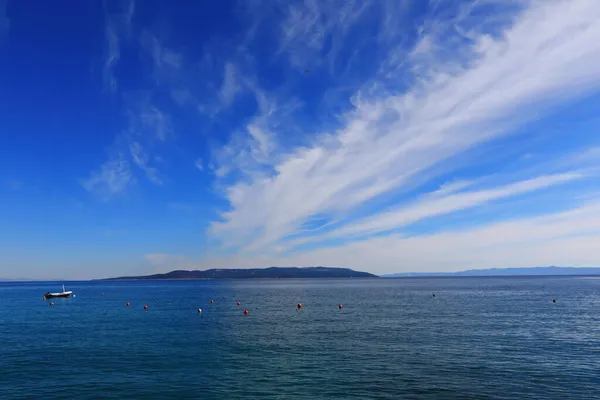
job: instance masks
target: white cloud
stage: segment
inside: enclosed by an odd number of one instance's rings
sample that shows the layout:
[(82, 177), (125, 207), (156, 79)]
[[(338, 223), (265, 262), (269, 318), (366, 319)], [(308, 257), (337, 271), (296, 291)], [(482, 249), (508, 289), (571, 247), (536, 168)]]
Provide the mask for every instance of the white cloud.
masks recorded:
[(122, 153), (114, 152), (105, 163), (101, 165), (99, 169), (93, 172), (87, 180), (81, 182), (82, 186), (88, 191), (94, 193), (104, 200), (108, 200), (115, 195), (122, 193), (128, 187), (136, 182), (131, 170), (131, 167), (126, 155)]
[(390, 211), (383, 211), (378, 214), (359, 221), (352, 221), (352, 223), (342, 227), (329, 234), (298, 240), (292, 243), (299, 244), (326, 239), (351, 236), (355, 237), (363, 235), (369, 235), (403, 227), (424, 219), (473, 208), (494, 201), (520, 195), (583, 178), (584, 176), (578, 173), (566, 173), (539, 177), (489, 189), (462, 193), (446, 193), (438, 191), (431, 194), (423, 196), (407, 206)]
[[(329, 38), (331, 41), (331, 48), (327, 53), (326, 60), (330, 67), (334, 63), (348, 29), (356, 22), (364, 11), (377, 5), (376, 1), (362, 1), (350, 0), (342, 2), (326, 2), (315, 0), (305, 0), (298, 3), (286, 6), (285, 18), (281, 21), (280, 30), (281, 37), (280, 52), (286, 54), (293, 65), (299, 68), (310, 68), (323, 63), (318, 56), (323, 50)], [(396, 7), (402, 8), (402, 5), (396, 2)]]
[(392, 236), (349, 245), (341, 249), (326, 249), (298, 257), (310, 260), (320, 259), (344, 261), (344, 265), (358, 266), (362, 263), (382, 272), (425, 270), (456, 270), (486, 267), (513, 267), (551, 265), (591, 266), (600, 261), (596, 251), (598, 240), (600, 236), (600, 208), (598, 204), (592, 204), (571, 211), (534, 218), (498, 223), (462, 232), (448, 232), (418, 237), (407, 238)]
[(172, 134), (170, 122), (166, 114), (154, 105), (147, 101), (144, 101), (129, 112), (134, 114), (131, 118), (137, 121), (132, 123), (136, 125), (134, 129), (142, 131), (147, 134), (150, 138), (162, 141), (166, 140)]
[(230, 266), (245, 268), (278, 265), (321, 265), (340, 266), (369, 271), (380, 274), (421, 271), (437, 272), (456, 271), (474, 268), (524, 267), (556, 265), (573, 266), (597, 266), (600, 262), (597, 249), (600, 238), (600, 203), (589, 203), (567, 211), (530, 218), (525, 218), (485, 225), (460, 231), (449, 231), (427, 235), (407, 237), (398, 234), (337, 246), (283, 256), (274, 252), (251, 255), (245, 254), (208, 258), (204, 264), (204, 268), (220, 268)]
[[(118, 88), (118, 81), (114, 74), (114, 70), (120, 59), (121, 53), (120, 48), (123, 40), (128, 41), (131, 34), (131, 26), (135, 8), (135, 0), (126, 0), (117, 3), (113, 2), (104, 2), (106, 23), (105, 28), (105, 47), (102, 72), (104, 86), (107, 91), (115, 92)], [(110, 9), (109, 6), (115, 7)]]
[(474, 183), (473, 181), (469, 181), (459, 180), (460, 181), (447, 182), (441, 185), (439, 189), (432, 193), (437, 196), (447, 195), (461, 191), (473, 185)]
[(278, 139), (274, 131), (281, 124), (286, 121), (286, 115), (292, 112), (296, 104), (293, 100), (288, 99), (284, 106), (278, 106), (277, 100), (274, 95), (271, 97), (256, 85), (256, 81), (246, 77), (241, 80), (245, 89), (255, 97), (257, 112), (246, 124), (243, 128), (233, 134), (226, 145), (214, 150), (214, 159), (218, 167), (215, 171), (219, 177), (223, 177), (234, 171), (246, 174), (260, 173), (266, 166), (270, 165), (274, 156), (276, 156), (279, 144)]
[(231, 63), (226, 63), (225, 66), (223, 79), (219, 93), (221, 97), (222, 102), (225, 107), (229, 107), (232, 103), (237, 95), (242, 89), (239, 83), (237, 74), (235, 66)]
[(136, 141), (132, 141), (129, 145), (129, 149), (131, 157), (133, 161), (140, 169), (144, 171), (148, 179), (153, 182), (159, 185), (163, 183), (159, 175), (159, 172), (156, 168), (149, 165), (149, 157), (147, 153), (140, 143)]
[(115, 139), (110, 151), (108, 160), (100, 166), (98, 170), (93, 171), (87, 179), (81, 182), (85, 189), (98, 195), (105, 200), (124, 193), (129, 187), (137, 182), (134, 176), (134, 167), (138, 167), (148, 180), (159, 186), (164, 182), (156, 165), (159, 161), (160, 157), (155, 156), (157, 146), (166, 140), (171, 134), (171, 125), (168, 116), (146, 98), (142, 96), (141, 100), (133, 97), (128, 100), (127, 127)]
[(144, 31), (141, 36), (140, 40), (142, 47), (151, 58), (154, 71), (154, 73), (158, 79), (168, 77), (169, 79), (170, 75), (177, 74), (183, 65), (183, 56), (163, 45), (154, 35), (147, 31)]
[(118, 84), (116, 78), (113, 74), (113, 70), (120, 57), (119, 38), (113, 23), (109, 21), (106, 28), (106, 54), (104, 62), (103, 77), (105, 88), (113, 93), (117, 90)]
[[(483, 28), (460, 33), (465, 42), (455, 58), (448, 52), (439, 53), (439, 40), (449, 40), (438, 32), (445, 32), (440, 26), (426, 31), (417, 48), (419, 56), (409, 60), (415, 79), (409, 90), (398, 91), (399, 85), (390, 82), (391, 65), (396, 65), (395, 52), (383, 63), (379, 81), (357, 93), (353, 100), (355, 109), (345, 115), (342, 127), (337, 131), (321, 133), (312, 145), (265, 159), (275, 173), (268, 175), (244, 167), (248, 164), (238, 163), (229, 168), (241, 167), (247, 178), (228, 187), (226, 193), (231, 209), (222, 214), (222, 220), (213, 224), (209, 233), (226, 244), (268, 253), (281, 239), (299, 232), (305, 221), (322, 214), (343, 217), (364, 204), (408, 187), (416, 187), (435, 177), (435, 169), (443, 166), (451, 172), (450, 161), (472, 149), (515, 132), (517, 128), (568, 101), (597, 91), (600, 85), (600, 25), (596, 22), (600, 12), (600, 3), (593, 0), (549, 0), (528, 2), (529, 8), (520, 13), (504, 15), (504, 31), (489, 36)], [(294, 263), (307, 264), (355, 265), (367, 261), (369, 256), (391, 266), (394, 257), (382, 260), (375, 253), (386, 247), (409, 249), (407, 243), (421, 244), (392, 236), (334, 250), (325, 249), (295, 254)], [(546, 187), (555, 177), (541, 178), (490, 191), (449, 195), (453, 206), (434, 202), (439, 212), (448, 212), (517, 193)], [(320, 3), (309, 2), (308, 12), (291, 14), (295, 18), (284, 35), (282, 49), (292, 49), (292, 43), (302, 37), (317, 48), (322, 44), (322, 18), (317, 11)], [(370, 227), (392, 229), (407, 223), (407, 214), (400, 213), (383, 227), (381, 216), (376, 216), (360, 232)], [(432, 200), (424, 199), (411, 208), (421, 218), (429, 213)], [(358, 10), (353, 7), (348, 19), (336, 23), (348, 25)], [(415, 258), (413, 268), (425, 268), (428, 264)], [(261, 130), (251, 139), (261, 147)], [(351, 249), (346, 256), (343, 249)]]

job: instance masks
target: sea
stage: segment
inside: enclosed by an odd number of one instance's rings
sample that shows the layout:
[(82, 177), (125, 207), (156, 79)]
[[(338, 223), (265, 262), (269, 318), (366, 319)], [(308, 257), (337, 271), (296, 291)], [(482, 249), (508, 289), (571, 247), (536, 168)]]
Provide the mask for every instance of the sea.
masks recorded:
[[(459, 278), (225, 280), (221, 281), (121, 281), (0, 283), (0, 399), (468, 399), (600, 399), (600, 277), (463, 277)], [(63, 284), (76, 295), (68, 299), (43, 300), (45, 291), (60, 291)]]

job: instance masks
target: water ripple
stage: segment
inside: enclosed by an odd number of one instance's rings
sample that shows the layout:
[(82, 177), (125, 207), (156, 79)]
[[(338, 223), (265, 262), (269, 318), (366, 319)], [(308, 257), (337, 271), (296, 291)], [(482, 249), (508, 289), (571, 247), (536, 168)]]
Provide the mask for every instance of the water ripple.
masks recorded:
[[(77, 299), (58, 300), (52, 309), (39, 295), (53, 288), (50, 284), (0, 284), (0, 399), (73, 397), (111, 399), (131, 398), (148, 399), (234, 399), (598, 399), (600, 386), (600, 297), (600, 280), (568, 278), (490, 278), (482, 279), (320, 280), (213, 282), (80, 282), (69, 285), (77, 294)], [(294, 306), (300, 301), (305, 306), (298, 312)], [(246, 306), (251, 313), (246, 317), (241, 313)], [(205, 309), (201, 315), (195, 311), (198, 307)], [(143, 312), (142, 304), (151, 306)]]

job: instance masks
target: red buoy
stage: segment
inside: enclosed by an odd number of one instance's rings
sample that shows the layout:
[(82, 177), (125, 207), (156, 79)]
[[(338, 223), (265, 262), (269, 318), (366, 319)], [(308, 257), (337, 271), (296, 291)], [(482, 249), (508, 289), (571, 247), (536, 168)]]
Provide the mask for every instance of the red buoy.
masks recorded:
[(341, 303), (339, 305), (338, 303), (338, 308), (341, 310), (343, 307)]
[(302, 304), (300, 303), (297, 304), (297, 309), (301, 309), (302, 308)]
[(148, 306), (146, 305), (144, 305), (144, 310), (147, 310), (148, 308)]
[(130, 307), (130, 302), (126, 302), (126, 307)]
[(246, 314), (247, 316), (249, 312), (246, 308), (244, 311), (245, 316)]
[(241, 304), (239, 301), (235, 304), (238, 306), (242, 305)]

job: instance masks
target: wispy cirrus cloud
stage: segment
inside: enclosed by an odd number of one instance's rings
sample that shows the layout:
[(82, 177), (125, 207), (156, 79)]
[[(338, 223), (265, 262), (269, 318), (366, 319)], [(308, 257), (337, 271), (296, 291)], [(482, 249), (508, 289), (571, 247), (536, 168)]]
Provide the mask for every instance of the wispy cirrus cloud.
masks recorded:
[[(302, 227), (318, 215), (338, 221), (335, 228), (329, 227), (329, 235), (363, 234), (397, 229), (428, 216), (451, 212), (515, 194), (531, 193), (556, 184), (581, 178), (568, 168), (559, 175), (530, 177), (524, 181), (485, 191), (470, 191), (448, 195), (443, 203), (426, 197), (395, 213), (383, 213), (381, 208), (368, 208), (371, 203), (389, 201), (396, 194), (409, 188), (416, 189), (439, 177), (441, 172), (452, 173), (456, 161), (487, 144), (518, 134), (520, 128), (568, 102), (598, 91), (600, 85), (600, 44), (593, 38), (600, 37), (600, 26), (594, 22), (600, 14), (600, 5), (592, 0), (523, 2), (471, 2), (458, 8), (449, 17), (426, 22), (415, 28), (416, 38), (410, 43), (392, 44), (401, 39), (393, 32), (404, 14), (399, 12), (396, 20), (379, 19), (378, 31), (387, 49), (367, 83), (356, 89), (336, 129), (303, 133), (315, 139), (302, 147), (280, 148), (271, 156), (259, 160), (269, 168), (256, 171), (250, 163), (226, 163), (236, 158), (234, 153), (220, 160), (220, 168), (238, 168), (246, 177), (241, 181), (228, 185), (225, 192), (230, 208), (211, 226), (210, 234), (227, 245), (269, 255), (274, 260), (282, 259), (271, 251), (281, 247), (286, 238), (301, 234), (309, 237)], [(371, 16), (368, 5), (350, 2), (347, 14), (324, 13), (319, 2), (306, 2), (299, 11), (291, 7), (280, 47), (293, 54), (302, 54), (307, 62), (325, 52), (324, 42), (336, 32), (344, 32), (363, 16)], [(294, 260), (339, 263), (327, 256), (329, 250), (314, 250), (296, 254)], [(257, 138), (252, 137), (238, 145), (241, 154), (249, 154), (247, 149)], [(352, 215), (358, 211), (371, 213), (358, 225)], [(392, 247), (398, 237), (393, 235), (378, 241)], [(482, 13), (481, 7), (497, 6), (496, 13)], [(370, 240), (362, 245), (353, 245), (355, 249), (371, 249)], [(372, 253), (366, 250), (360, 261), (365, 262)], [(277, 131), (270, 130), (276, 141), (282, 138)], [(316, 255), (324, 256), (323, 261), (316, 261)], [(475, 165), (483, 160), (469, 160)]]
[(597, 244), (600, 239), (600, 205), (591, 201), (566, 211), (528, 218), (522, 218), (458, 230), (447, 227), (443, 232), (412, 236), (396, 234), (335, 246), (284, 256), (274, 251), (251, 255), (245, 254), (208, 259), (203, 266), (207, 268), (234, 265), (241, 267), (250, 267), (258, 265), (313, 265), (322, 264), (369, 270), (380, 274), (401, 271), (455, 271), (473, 268), (497, 268), (553, 265), (576, 266), (597, 266)]
[(164, 45), (158, 38), (148, 31), (143, 31), (140, 36), (140, 45), (145, 54), (149, 57), (150, 61), (147, 65), (150, 65), (155, 87), (165, 83), (170, 84), (173, 80), (177, 80), (180, 72), (184, 65), (184, 60), (182, 54), (172, 50)]
[(159, 185), (163, 183), (163, 178), (158, 168), (155, 154), (158, 146), (168, 138), (172, 131), (169, 117), (155, 106), (146, 94), (138, 96), (131, 96), (128, 102), (128, 107), (125, 117), (127, 124), (121, 133), (117, 135), (108, 152), (108, 159), (86, 179), (81, 182), (85, 189), (100, 196), (103, 200), (107, 200), (114, 196), (122, 194), (131, 186), (137, 183), (136, 168), (151, 182)]
[(241, 87), (238, 81), (239, 79), (237, 75), (236, 69), (234, 65), (230, 63), (225, 64), (223, 81), (219, 90), (222, 101), (225, 106), (230, 106), (234, 100), (237, 94), (241, 91)]
[[(128, 188), (139, 182), (135, 173), (140, 172), (147, 180), (157, 185), (163, 185), (164, 177), (158, 167), (161, 159), (158, 154), (163, 144), (173, 136), (173, 124), (169, 115), (156, 100), (159, 90), (170, 90), (171, 81), (183, 64), (182, 55), (166, 47), (151, 33), (142, 29), (136, 29), (132, 22), (135, 9), (135, 0), (128, 0), (123, 2), (105, 2), (106, 28), (106, 51), (103, 66), (103, 80), (107, 89), (118, 94), (123, 105), (124, 128), (115, 135), (115, 139), (108, 152), (108, 158), (99, 168), (91, 172), (89, 177), (81, 182), (84, 188), (106, 200), (126, 192)], [(121, 91), (114, 71), (120, 60), (121, 47), (131, 42), (140, 46), (140, 60), (150, 67), (141, 73), (143, 77), (139, 90)], [(183, 95), (179, 95), (180, 100), (185, 100)]]
[(119, 148), (119, 144), (116, 144), (109, 152), (109, 157), (107, 161), (100, 166), (97, 170), (93, 171), (87, 179), (81, 181), (81, 185), (89, 192), (93, 193), (103, 200), (108, 200), (114, 196), (123, 193), (128, 187), (136, 182), (135, 178), (132, 171), (128, 155)]
[[(223, 145), (213, 148), (213, 161), (216, 165), (215, 172), (220, 177), (225, 177), (233, 173), (245, 175), (259, 174), (270, 169), (274, 158), (279, 157), (280, 142), (282, 138), (282, 129), (293, 120), (289, 117), (300, 104), (293, 96), (282, 100), (282, 94), (275, 91), (269, 92), (261, 88), (255, 76), (242, 75), (238, 70), (237, 77), (239, 84), (236, 94), (243, 92), (248, 98), (252, 98), (255, 112), (244, 118), (239, 119), (242, 123), (238, 125), (236, 130), (230, 135), (228, 141)], [(220, 112), (229, 107), (220, 103)]]
[[(362, 268), (371, 262), (376, 272), (395, 272), (401, 259), (412, 269), (455, 268), (468, 264), (466, 254), (473, 252), (472, 263), (489, 261), (483, 248), (492, 248), (490, 255), (520, 249), (506, 229), (523, 229), (533, 249), (519, 261), (544, 260), (541, 249), (551, 244), (567, 250), (574, 231), (590, 234), (579, 213), (595, 218), (596, 208), (574, 194), (594, 192), (598, 168), (590, 138), (571, 145), (575, 156), (561, 157), (568, 149), (552, 149), (552, 158), (518, 140), (535, 123), (568, 105), (600, 90), (600, 29), (596, 23), (600, 7), (594, 0), (471, 0), (460, 2), (376, 0), (328, 2), (304, 1), (240, 2), (236, 16), (247, 31), (226, 37), (216, 35), (192, 46), (180, 36), (132, 24), (134, 6), (113, 8), (114, 19), (107, 18), (107, 52), (104, 81), (121, 97), (138, 99), (124, 102), (125, 126), (117, 135), (107, 161), (83, 182), (84, 188), (111, 198), (144, 179), (158, 186), (168, 178), (155, 158), (173, 135), (175, 123), (205, 135), (212, 148), (190, 152), (186, 165), (194, 165), (203, 174), (214, 173), (215, 189), (229, 204), (206, 234), (229, 253), (205, 259), (207, 266), (254, 266), (278, 264), (327, 264)], [(123, 41), (139, 46), (144, 96), (123, 93), (116, 77)], [(465, 227), (433, 226), (439, 221), (481, 212), (488, 207), (506, 210), (512, 221), (499, 223), (489, 214)], [(526, 199), (539, 199), (552, 194), (563, 199), (544, 209), (531, 208), (511, 216), (508, 205)], [(192, 265), (199, 263), (182, 256), (159, 255), (149, 258), (155, 265)], [(554, 236), (543, 236), (541, 225), (554, 220), (574, 220), (575, 231), (561, 222)], [(588, 254), (572, 258), (577, 263), (584, 263)], [(443, 244), (444, 239), (456, 244), (456, 251)], [(425, 234), (414, 227), (429, 224)], [(485, 238), (479, 248), (477, 234)], [(423, 255), (428, 245), (435, 250)]]
[(421, 196), (410, 204), (390, 211), (384, 211), (363, 219), (355, 220), (328, 233), (294, 241), (290, 244), (295, 245), (335, 238), (356, 238), (366, 237), (376, 234), (405, 227), (413, 223), (434, 217), (474, 208), (492, 202), (518, 196), (585, 178), (584, 175), (576, 172), (568, 173), (538, 177), (488, 189), (470, 191), (455, 193), (447, 193), (444, 189)]
[[(280, 32), (281, 38), (279, 52), (287, 54), (292, 65), (302, 68), (310, 68), (325, 61), (325, 65), (334, 73), (336, 59), (352, 27), (365, 13), (386, 5), (386, 1), (379, 3), (372, 1), (353, 0), (341, 2), (323, 2), (315, 0), (306, 0), (302, 2), (287, 2), (281, 7), (286, 7), (285, 17), (280, 26)], [(395, 3), (395, 11), (404, 7), (402, 0)], [(326, 45), (330, 48), (325, 50)], [(322, 58), (324, 52), (326, 56)]]
[(118, 88), (118, 81), (114, 74), (114, 70), (121, 56), (121, 48), (122, 42), (130, 40), (132, 33), (132, 20), (135, 10), (135, 0), (131, 0), (117, 1), (109, 0), (104, 2), (104, 8), (106, 21), (105, 24), (105, 46), (102, 71), (103, 79), (104, 89), (114, 93)]

